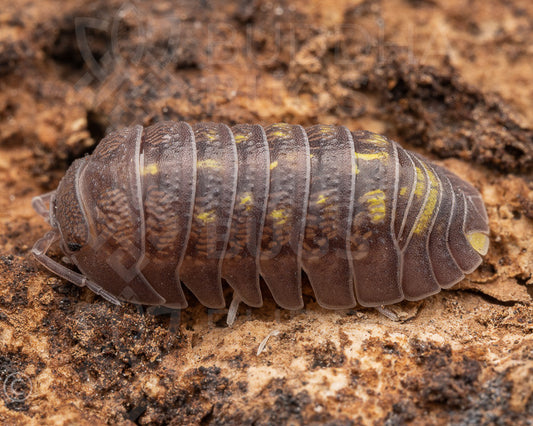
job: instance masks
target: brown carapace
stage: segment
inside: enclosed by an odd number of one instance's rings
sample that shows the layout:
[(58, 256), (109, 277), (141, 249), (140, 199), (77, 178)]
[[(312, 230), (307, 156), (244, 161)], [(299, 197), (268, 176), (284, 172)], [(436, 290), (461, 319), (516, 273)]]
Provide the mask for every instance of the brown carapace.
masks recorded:
[[(74, 162), (54, 192), (35, 198), (32, 205), (54, 228), (34, 246), (33, 253), (50, 271), (80, 286), (86, 286), (111, 301), (127, 300), (134, 303), (182, 308), (187, 306), (182, 283), (208, 308), (225, 307), (222, 279), (232, 287), (236, 298), (255, 308), (263, 304), (259, 277), (263, 278), (278, 305), (288, 309), (302, 309), (301, 269), (307, 274), (318, 303), (325, 308), (349, 308), (356, 305), (377, 306), (422, 299), (455, 284), (479, 265), (488, 248), (488, 218), (479, 192), (450, 172), (406, 150), (381, 135), (365, 131), (351, 132), (342, 126), (318, 125), (307, 128), (289, 124), (229, 126), (211, 123), (164, 122), (145, 128), (136, 125), (107, 135), (91, 155)], [(79, 268), (80, 274), (46, 256), (47, 249), (58, 239), (67, 258)]]

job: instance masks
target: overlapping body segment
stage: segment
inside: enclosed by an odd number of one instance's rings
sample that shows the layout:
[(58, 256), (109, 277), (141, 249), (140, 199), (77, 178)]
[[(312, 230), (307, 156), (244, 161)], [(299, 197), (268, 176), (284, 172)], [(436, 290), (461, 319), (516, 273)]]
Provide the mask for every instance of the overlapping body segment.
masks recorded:
[[(358, 304), (376, 306), (424, 298), (458, 282), (479, 265), (488, 248), (488, 224), (484, 206), (478, 191), (447, 170), (409, 152), (383, 136), (365, 131), (351, 132), (343, 127), (318, 125), (307, 128), (286, 124), (233, 126), (211, 123), (194, 124), (166, 122), (145, 128), (137, 126), (107, 135), (92, 155), (76, 162), (53, 194), (35, 198), (35, 206), (55, 229), (35, 244), (34, 254), (48, 269), (79, 285), (86, 285), (111, 300), (127, 300), (137, 303), (183, 308), (188, 304), (181, 285), (185, 285), (203, 305), (214, 309), (225, 306), (222, 279), (234, 290), (235, 298), (251, 306), (261, 306), (263, 300), (260, 283), (261, 276), (277, 303), (287, 309), (303, 308), (301, 270), (306, 272), (318, 303), (327, 308), (349, 308)], [(66, 255), (78, 266), (82, 274), (70, 270), (46, 257), (46, 249), (58, 238)], [(49, 213), (43, 206), (50, 199)]]
[(352, 134), (344, 127), (318, 125), (306, 129), (310, 147), (310, 157), (311, 173), (308, 208), (305, 218), (305, 234), (302, 255), (302, 267), (308, 276), (315, 295), (321, 306), (328, 308), (348, 308), (356, 305), (353, 283), (352, 260), (347, 251), (350, 235), (354, 204), (353, 200), (355, 188), (355, 166), (354, 143)]
[(259, 258), (268, 198), (270, 177), (270, 155), (265, 130), (260, 125), (237, 125), (232, 128), (237, 149), (238, 157), (238, 175), (236, 193), (229, 240), (223, 263), (222, 276), (229, 284), (243, 301), (250, 306), (257, 307), (262, 306), (262, 296), (260, 288)]
[(365, 306), (379, 306), (384, 299), (393, 304), (403, 299), (400, 283), (401, 263), (400, 254), (394, 232), (395, 213), (399, 171), (397, 148), (396, 144), (379, 135), (364, 131), (353, 133), (355, 149), (356, 172), (353, 217), (350, 241), (350, 252), (353, 262), (353, 270), (357, 300)]
[(200, 123), (193, 126), (194, 136), (196, 142), (197, 162), (197, 180), (193, 215), (187, 247), (183, 261), (178, 272), (182, 281), (191, 290), (201, 303), (208, 307), (217, 308), (224, 307), (225, 303), (223, 295), (221, 278), (223, 261), (229, 239), (231, 222), (237, 185), (237, 152), (233, 134), (228, 126), (220, 124), (210, 124)]
[(140, 168), (143, 192), (143, 200), (142, 204), (145, 224), (145, 252), (146, 264), (142, 270), (143, 276), (154, 286), (165, 300), (165, 304), (170, 307), (181, 308), (188, 305), (182, 290), (178, 273), (184, 257), (190, 233), (196, 189), (197, 173), (197, 162), (194, 133), (192, 127), (185, 122), (179, 123), (162, 123), (149, 127), (143, 132)]

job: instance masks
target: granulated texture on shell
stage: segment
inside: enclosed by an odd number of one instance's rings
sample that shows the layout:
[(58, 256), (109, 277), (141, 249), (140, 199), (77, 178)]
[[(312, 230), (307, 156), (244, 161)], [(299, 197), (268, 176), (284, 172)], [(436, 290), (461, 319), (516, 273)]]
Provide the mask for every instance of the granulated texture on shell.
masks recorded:
[[(530, 1), (366, 2), (341, 1), (326, 9), (321, 1), (194, 2), (46, 1), (3, 2), (0, 38), (0, 371), (0, 422), (7, 424), (170, 424), (391, 423), (473, 424), (503, 421), (526, 425), (532, 413), (531, 372), (532, 277), (533, 202), (529, 171), (521, 172), (531, 161), (533, 119), (530, 46), (532, 6)], [(319, 307), (304, 280), (305, 312), (280, 310), (269, 296), (260, 310), (241, 307), (231, 330), (225, 324), (226, 313), (211, 312), (195, 302), (178, 317), (159, 311), (139, 311), (133, 304), (117, 307), (42, 270), (33, 259), (30, 247), (49, 229), (31, 208), (31, 197), (56, 188), (73, 159), (83, 157), (109, 131), (139, 124), (146, 126), (165, 120), (173, 121), (268, 124), (284, 121), (309, 126), (319, 122), (384, 133), (480, 189), (489, 217), (491, 245), (482, 265), (459, 285), (422, 301), (390, 306), (405, 322), (392, 322), (371, 309), (332, 311)], [(81, 48), (102, 64), (100, 69), (85, 63)], [(56, 246), (48, 254), (61, 263), (62, 251)], [(120, 43), (110, 44), (115, 29)], [(258, 357), (258, 346), (271, 334)]]

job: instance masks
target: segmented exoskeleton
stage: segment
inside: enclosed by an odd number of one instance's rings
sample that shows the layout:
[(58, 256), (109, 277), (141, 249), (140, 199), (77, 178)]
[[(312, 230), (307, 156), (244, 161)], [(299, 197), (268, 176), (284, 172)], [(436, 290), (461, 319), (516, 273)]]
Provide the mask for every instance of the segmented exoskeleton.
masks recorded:
[[(301, 269), (305, 270), (319, 304), (327, 308), (348, 308), (357, 305), (376, 306), (423, 298), (453, 285), (477, 267), (488, 248), (487, 216), (479, 192), (450, 172), (406, 150), (381, 135), (365, 131), (351, 132), (342, 126), (318, 125), (307, 128), (289, 124), (229, 126), (211, 123), (164, 122), (145, 128), (134, 126), (107, 135), (90, 156), (74, 161), (56, 191), (34, 199), (34, 208), (48, 220), (53, 230), (35, 244), (33, 251), (39, 261), (56, 274), (76, 284), (85, 285), (112, 301), (127, 300), (136, 303), (182, 308), (188, 306), (180, 282), (184, 283), (203, 305), (216, 309), (224, 306), (222, 278), (232, 287), (237, 297), (252, 307), (262, 306), (260, 279), (262, 275), (276, 302), (285, 309), (302, 308)], [(80, 269), (81, 275), (46, 257), (47, 248), (59, 238), (65, 255)]]

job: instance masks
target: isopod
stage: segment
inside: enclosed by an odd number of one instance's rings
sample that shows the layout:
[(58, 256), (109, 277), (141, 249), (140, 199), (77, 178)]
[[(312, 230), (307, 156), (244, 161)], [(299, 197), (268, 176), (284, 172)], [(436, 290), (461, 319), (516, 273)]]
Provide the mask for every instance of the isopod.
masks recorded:
[[(366, 131), (350, 132), (347, 128), (328, 125), (303, 126), (286, 124), (229, 126), (212, 123), (163, 122), (148, 127), (134, 126), (108, 134), (91, 155), (74, 161), (55, 191), (34, 198), (33, 207), (53, 228), (32, 248), (37, 260), (54, 273), (75, 284), (88, 287), (112, 302), (123, 300), (141, 304), (183, 308), (188, 306), (181, 282), (208, 308), (225, 307), (222, 278), (232, 287), (236, 299), (256, 308), (263, 304), (259, 277), (263, 278), (277, 305), (287, 309), (303, 308), (301, 269), (307, 274), (318, 304), (328, 309), (349, 308), (358, 304), (372, 307), (425, 298), (453, 285), (477, 268), (488, 249), (488, 219), (481, 196), (475, 188), (452, 173), (405, 149), (383, 136)], [(58, 240), (65, 255), (82, 273), (76, 272), (45, 255), (51, 244)]]

